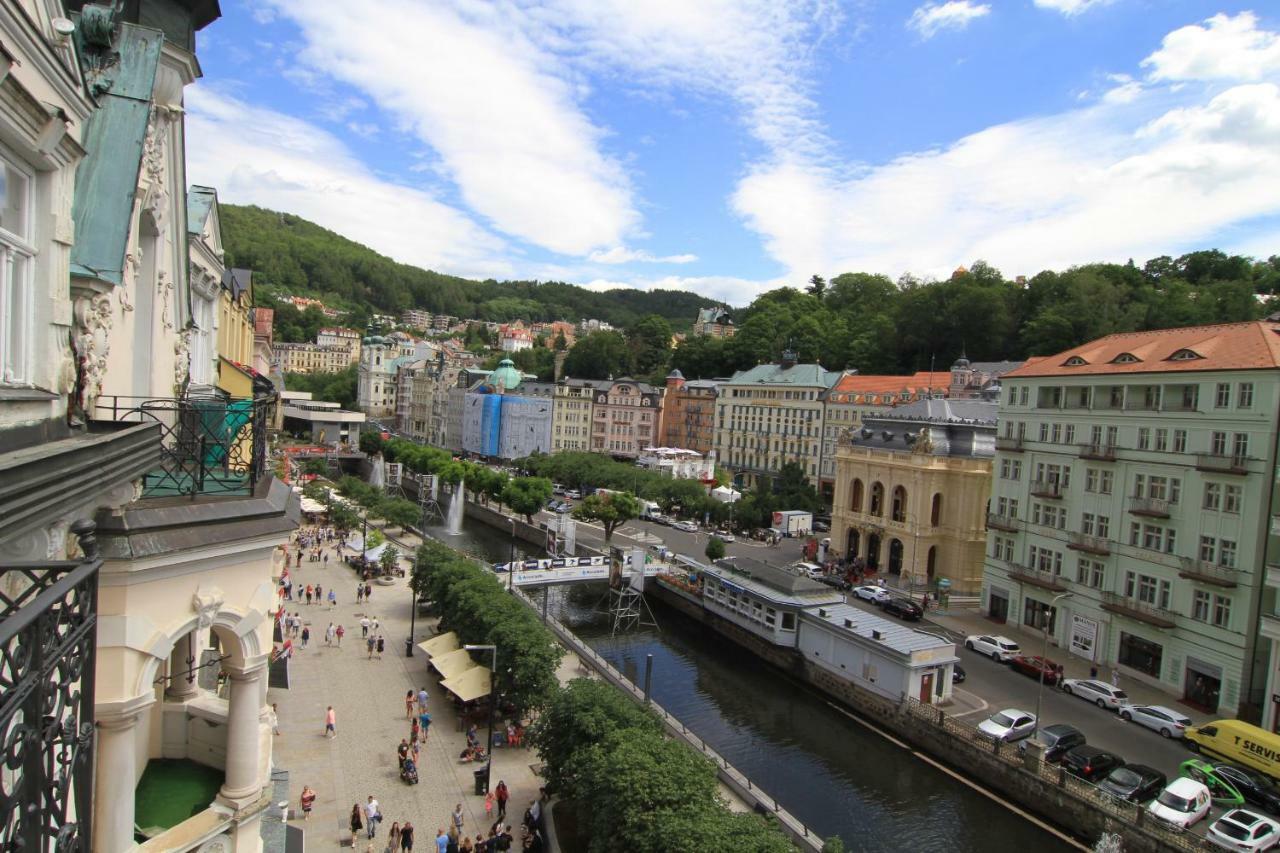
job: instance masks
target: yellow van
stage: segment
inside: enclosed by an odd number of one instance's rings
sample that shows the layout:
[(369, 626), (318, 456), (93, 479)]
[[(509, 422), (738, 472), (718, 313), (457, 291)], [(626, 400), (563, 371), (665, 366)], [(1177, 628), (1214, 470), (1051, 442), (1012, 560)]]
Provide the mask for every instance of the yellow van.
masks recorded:
[(1273, 778), (1280, 779), (1280, 736), (1253, 725), (1234, 719), (1223, 719), (1187, 729), (1184, 736), (1188, 745), (1193, 751), (1209, 753), (1260, 771)]

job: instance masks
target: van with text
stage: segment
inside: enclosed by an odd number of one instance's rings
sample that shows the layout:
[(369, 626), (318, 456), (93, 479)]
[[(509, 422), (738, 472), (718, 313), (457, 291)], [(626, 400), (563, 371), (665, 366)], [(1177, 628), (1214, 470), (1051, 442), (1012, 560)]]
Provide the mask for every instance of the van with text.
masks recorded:
[(1184, 738), (1193, 751), (1212, 754), (1257, 770), (1275, 779), (1280, 779), (1280, 736), (1248, 723), (1233, 719), (1223, 719), (1187, 728)]

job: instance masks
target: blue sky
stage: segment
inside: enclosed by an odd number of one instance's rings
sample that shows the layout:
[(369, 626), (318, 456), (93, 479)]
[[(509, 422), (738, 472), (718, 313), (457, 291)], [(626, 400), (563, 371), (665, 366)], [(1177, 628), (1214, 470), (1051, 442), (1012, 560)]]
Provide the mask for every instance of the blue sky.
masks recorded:
[(646, 0), (360, 0), (223, 0), (224, 17), (200, 34), (201, 81), (188, 90), (189, 179), (218, 187), (222, 200), (295, 212), (405, 262), (465, 276), (562, 279), (600, 289), (622, 286), (685, 288), (741, 305), (769, 287), (855, 270), (929, 277), (982, 258), (1012, 276), (1097, 260), (1126, 260), (1213, 246), (1261, 257), (1280, 252), (1280, 12), (1270, 0), (1240, 3), (1187, 0)]

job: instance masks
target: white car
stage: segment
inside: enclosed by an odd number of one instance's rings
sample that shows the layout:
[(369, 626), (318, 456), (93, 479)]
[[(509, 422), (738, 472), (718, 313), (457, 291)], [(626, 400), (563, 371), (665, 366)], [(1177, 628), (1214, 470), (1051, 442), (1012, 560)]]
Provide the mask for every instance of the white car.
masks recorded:
[(1148, 809), (1153, 815), (1183, 828), (1190, 827), (1208, 815), (1211, 801), (1209, 789), (1202, 783), (1185, 777), (1181, 777), (1170, 782), (1156, 799), (1149, 804)]
[(1127, 705), (1119, 709), (1119, 715), (1122, 719), (1137, 723), (1158, 732), (1165, 738), (1182, 738), (1187, 726), (1192, 725), (1192, 721), (1184, 715), (1166, 706)]
[(1030, 736), (1036, 728), (1036, 716), (1030, 713), (1016, 709), (1006, 709), (993, 715), (978, 726), (980, 731), (998, 740), (1013, 741)]
[(887, 590), (875, 585), (865, 585), (854, 588), (853, 593), (858, 598), (878, 605), (888, 600), (891, 596)]
[(733, 534), (725, 532), (718, 532), (714, 535), (725, 543), (732, 543), (736, 541), (736, 538)]
[(564, 491), (564, 497), (572, 500), (576, 500), (581, 499), (582, 496), (580, 491), (575, 489), (569, 489)]
[(997, 635), (972, 635), (966, 637), (964, 645), (967, 649), (989, 657), (998, 662), (1006, 662), (1021, 654), (1022, 650), (1018, 644), (1009, 638)]
[(699, 529), (696, 523), (688, 521), (681, 521), (671, 525), (674, 529), (688, 533), (696, 533)]
[(1064, 692), (1094, 703), (1100, 708), (1114, 710), (1130, 704), (1127, 694), (1122, 690), (1104, 682), (1087, 679), (1067, 679), (1062, 682), (1061, 686)]
[(1280, 843), (1280, 825), (1273, 820), (1253, 812), (1242, 809), (1235, 809), (1226, 814), (1210, 826), (1207, 835), (1207, 840), (1214, 845), (1228, 850), (1247, 851), (1261, 851), (1273, 849)]

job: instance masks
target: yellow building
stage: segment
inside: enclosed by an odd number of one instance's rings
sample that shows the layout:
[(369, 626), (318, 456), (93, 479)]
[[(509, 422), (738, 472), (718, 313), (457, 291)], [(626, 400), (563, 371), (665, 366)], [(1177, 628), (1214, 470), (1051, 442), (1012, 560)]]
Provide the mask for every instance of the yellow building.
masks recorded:
[(234, 393), (224, 380), (227, 361), (236, 365), (251, 366), (253, 358), (254, 330), (252, 307), (252, 271), (244, 269), (227, 269), (223, 275), (217, 332), (217, 350), (220, 360), (218, 386), (230, 393)]
[(591, 380), (564, 379), (557, 383), (554, 393), (552, 436), (552, 451), (590, 451), (593, 401), (597, 387), (607, 388), (611, 383)]
[(951, 581), (951, 591), (964, 595), (976, 594), (981, 589), (986, 533), (986, 509), (989, 498), (996, 425), (995, 402), (937, 399), (924, 399), (883, 413), (866, 414), (862, 428), (844, 435), (838, 445), (831, 539), (833, 550), (847, 559), (860, 559), (866, 568), (902, 577), (904, 586), (930, 584), (943, 577)]
[(352, 363), (352, 349), (344, 346), (315, 344), (311, 343), (276, 343), (273, 350), (281, 373), (336, 373), (347, 369)]

